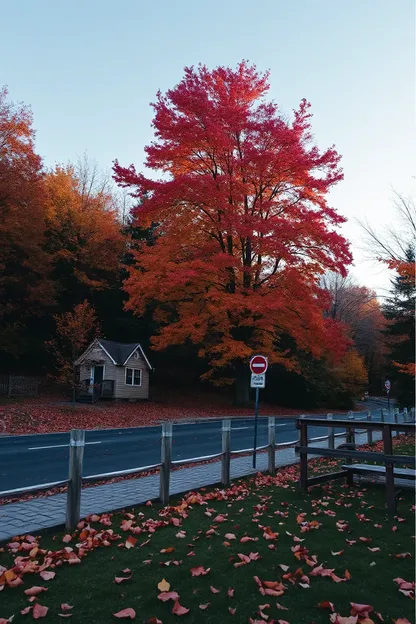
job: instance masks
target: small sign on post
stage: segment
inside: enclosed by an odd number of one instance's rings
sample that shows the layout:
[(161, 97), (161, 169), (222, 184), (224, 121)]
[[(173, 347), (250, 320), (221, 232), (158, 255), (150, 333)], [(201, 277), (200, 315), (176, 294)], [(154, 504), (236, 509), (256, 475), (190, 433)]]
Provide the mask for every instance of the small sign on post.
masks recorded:
[(251, 388), (265, 388), (265, 374), (256, 374), (252, 373), (251, 376)]
[(259, 388), (265, 388), (265, 376), (268, 366), (268, 360), (266, 356), (260, 355), (255, 355), (250, 359), (251, 381), (251, 387), (256, 389), (255, 406), (254, 438), (253, 449), (253, 468), (256, 469), (256, 459), (257, 437), (258, 416), (259, 400)]

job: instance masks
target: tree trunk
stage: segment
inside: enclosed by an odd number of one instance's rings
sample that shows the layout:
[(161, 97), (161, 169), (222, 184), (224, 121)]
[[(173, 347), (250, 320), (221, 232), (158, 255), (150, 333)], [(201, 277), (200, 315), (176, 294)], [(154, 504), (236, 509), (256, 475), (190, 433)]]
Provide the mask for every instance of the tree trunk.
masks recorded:
[(250, 406), (249, 395), (250, 371), (247, 363), (239, 362), (235, 368), (236, 372), (235, 387), (235, 393), (234, 404), (239, 407), (246, 407)]

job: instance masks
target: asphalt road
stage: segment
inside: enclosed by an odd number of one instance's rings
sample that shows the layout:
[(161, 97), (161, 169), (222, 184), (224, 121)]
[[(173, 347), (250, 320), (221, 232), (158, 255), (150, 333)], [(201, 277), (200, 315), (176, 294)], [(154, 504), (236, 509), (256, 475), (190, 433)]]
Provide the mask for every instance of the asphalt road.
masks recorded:
[[(69, 432), (46, 434), (0, 437), (0, 491), (31, 486), (66, 479), (68, 474), (69, 440)], [(155, 464), (160, 461), (160, 425), (136, 428), (86, 431), (83, 476), (128, 469)], [(221, 452), (221, 420), (210, 420), (189, 424), (173, 424), (173, 444), (172, 459), (177, 460), (204, 456)], [(233, 450), (252, 448), (254, 418), (233, 418), (232, 423), (231, 444)], [(297, 439), (298, 433), (295, 427), (295, 418), (280, 418), (276, 419), (276, 442), (287, 442)], [(267, 418), (259, 418), (258, 429), (258, 446), (267, 444)], [(366, 407), (373, 410), (374, 417), (379, 417), (380, 403), (372, 402)], [(325, 435), (326, 428), (311, 428), (310, 437)]]

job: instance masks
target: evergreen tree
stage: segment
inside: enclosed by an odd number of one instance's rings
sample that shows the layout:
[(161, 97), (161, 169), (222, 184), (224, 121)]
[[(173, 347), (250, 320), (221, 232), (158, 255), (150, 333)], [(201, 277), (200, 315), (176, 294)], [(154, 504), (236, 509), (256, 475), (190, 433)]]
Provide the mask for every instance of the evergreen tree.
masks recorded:
[[(415, 300), (416, 290), (414, 281), (407, 272), (400, 272), (392, 281), (391, 297), (388, 298), (383, 308), (383, 312), (389, 323), (385, 333), (390, 351), (390, 369), (392, 385), (392, 393), (400, 405), (410, 407), (415, 405), (415, 387), (414, 368), (415, 346)], [(410, 245), (406, 251), (406, 262), (414, 267), (415, 259), (415, 251)]]

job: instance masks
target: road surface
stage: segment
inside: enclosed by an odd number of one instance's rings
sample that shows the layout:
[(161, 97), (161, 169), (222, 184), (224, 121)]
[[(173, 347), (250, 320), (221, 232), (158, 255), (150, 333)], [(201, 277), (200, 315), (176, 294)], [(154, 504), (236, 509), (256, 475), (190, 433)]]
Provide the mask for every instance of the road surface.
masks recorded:
[[(32, 435), (6, 436), (0, 438), (0, 491), (26, 487), (66, 479), (68, 475), (68, 453), (69, 432)], [(147, 427), (86, 431), (83, 476), (99, 474), (155, 464), (160, 461), (160, 425)], [(177, 460), (214, 454), (221, 452), (221, 420), (209, 420), (189, 424), (173, 424), (173, 435), (172, 459)], [(253, 448), (253, 418), (233, 418), (232, 423), (231, 444), (233, 450)], [(298, 438), (298, 433), (295, 427), (296, 418), (280, 418), (276, 419), (276, 442), (289, 442)], [(258, 433), (258, 447), (267, 444), (267, 418), (259, 418)], [(310, 437), (325, 435), (327, 429), (311, 428)], [(373, 410), (374, 417), (379, 418), (380, 414), (377, 403), (369, 403), (367, 407)]]

